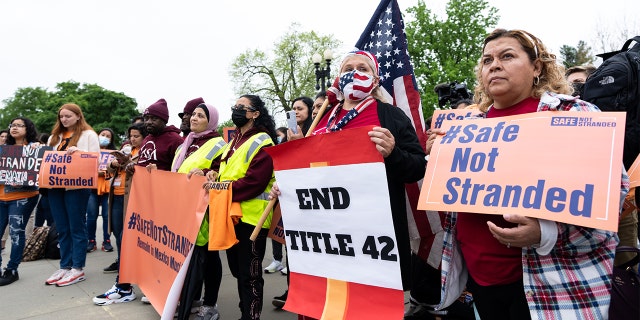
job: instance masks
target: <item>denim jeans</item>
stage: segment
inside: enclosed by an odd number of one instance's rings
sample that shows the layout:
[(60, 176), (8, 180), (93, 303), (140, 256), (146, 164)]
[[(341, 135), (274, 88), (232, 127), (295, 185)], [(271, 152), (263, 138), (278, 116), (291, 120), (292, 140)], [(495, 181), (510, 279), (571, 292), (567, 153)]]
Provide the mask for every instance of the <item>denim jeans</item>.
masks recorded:
[(44, 226), (46, 221), (47, 226), (51, 226), (53, 223), (53, 219), (50, 211), (48, 197), (47, 193), (40, 193), (40, 199), (36, 207), (35, 220), (34, 226), (39, 227)]
[(124, 206), (124, 195), (113, 195), (112, 210), (111, 221), (112, 231), (116, 239), (116, 245), (118, 252), (118, 261), (120, 258), (121, 244), (122, 240), (124, 219), (123, 204)]
[(57, 229), (61, 257), (60, 264), (60, 268), (75, 268), (80, 269), (84, 268), (86, 260), (87, 237), (86, 222), (86, 212), (90, 189), (75, 189), (71, 190), (59, 189), (50, 189), (48, 195), (51, 212)]
[[(9, 226), (9, 233), (12, 246), (9, 261), (7, 265), (7, 269), (17, 270), (18, 267), (21, 261), (25, 245), (25, 228), (31, 214), (38, 200), (38, 195), (27, 198), (9, 201), (0, 201), (0, 238), (3, 234), (8, 223)], [(2, 259), (0, 255), (0, 264), (1, 266)]]
[(91, 190), (87, 206), (86, 215), (86, 220), (88, 240), (96, 240), (97, 219), (100, 211), (102, 216), (103, 222), (103, 240), (110, 240), (110, 234), (108, 230), (108, 194), (98, 195), (95, 190)]

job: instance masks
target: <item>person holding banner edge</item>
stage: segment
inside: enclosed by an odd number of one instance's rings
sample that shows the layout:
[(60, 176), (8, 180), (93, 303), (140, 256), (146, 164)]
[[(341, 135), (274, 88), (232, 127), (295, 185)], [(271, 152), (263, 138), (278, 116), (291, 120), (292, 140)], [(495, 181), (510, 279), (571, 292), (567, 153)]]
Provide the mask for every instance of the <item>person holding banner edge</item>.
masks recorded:
[[(48, 198), (52, 214), (57, 230), (61, 256), (60, 269), (56, 271), (45, 281), (45, 285), (67, 286), (85, 280), (84, 268), (86, 260), (87, 234), (85, 219), (90, 189), (75, 189), (53, 188), (48, 191)], [(48, 144), (58, 151), (66, 151), (68, 155), (78, 151), (99, 153), (100, 149), (98, 135), (86, 121), (81, 109), (77, 104), (68, 103), (61, 106), (58, 111), (57, 121), (52, 131)]]
[[(0, 186), (0, 233), (4, 233), (7, 225), (9, 226), (9, 233), (11, 240), (12, 247), (9, 261), (4, 270), (0, 275), (0, 286), (4, 286), (19, 280), (18, 267), (21, 262), (26, 240), (25, 229), (30, 216), (37, 203), (39, 194), (37, 186), (17, 186), (6, 184)], [(22, 117), (12, 119), (9, 126), (9, 135), (6, 139), (6, 145), (29, 146), (36, 147), (40, 145), (37, 139), (37, 134), (35, 126), (30, 119)], [(0, 255), (0, 267), (3, 258)]]
[[(196, 320), (215, 320), (219, 318), (217, 307), (218, 294), (222, 278), (222, 263), (218, 251), (208, 250), (209, 234), (209, 211), (207, 210), (196, 239), (194, 249), (182, 290), (177, 315), (178, 319), (188, 319), (194, 300), (199, 299), (203, 281), (204, 281), (204, 297), (201, 305), (197, 310)], [(185, 138), (184, 142), (177, 151), (172, 166), (172, 171), (192, 175), (204, 176), (209, 169), (213, 160), (219, 158), (226, 143), (217, 131), (219, 114), (217, 110), (213, 105), (202, 103), (193, 109), (190, 121), (190, 131)]]
[(241, 96), (232, 108), (232, 120), (238, 129), (237, 134), (225, 147), (220, 158), (212, 162), (211, 170), (206, 173), (208, 181), (232, 181), (232, 202), (240, 204), (242, 215), (240, 220), (234, 227), (236, 238), (240, 241), (226, 251), (229, 267), (233, 276), (237, 279), (238, 292), (240, 300), (239, 306), (241, 310), (243, 320), (259, 319), (262, 311), (264, 281), (261, 267), (266, 249), (266, 240), (271, 221), (271, 213), (254, 241), (250, 241), (250, 237), (268, 204), (268, 196), (275, 179), (272, 159), (263, 149), (275, 145), (276, 137), (275, 124), (260, 96), (247, 94)]
[[(128, 197), (135, 171), (135, 166), (145, 167), (149, 172), (152, 170), (159, 170), (170, 171), (173, 158), (178, 147), (182, 144), (183, 140), (179, 134), (180, 130), (172, 125), (167, 125), (169, 118), (168, 106), (166, 100), (161, 98), (146, 108), (143, 113), (143, 126), (146, 130), (146, 134), (139, 148), (138, 154), (136, 159), (123, 164), (126, 175), (123, 206), (126, 210), (128, 203)], [(128, 302), (135, 299), (135, 294), (130, 284), (119, 283), (117, 278), (116, 283), (105, 293), (93, 298), (94, 303), (100, 305), (107, 305), (113, 303)], [(144, 294), (140, 300), (144, 303), (152, 303)]]
[[(330, 112), (321, 115), (317, 127), (312, 129), (312, 135), (324, 134), (343, 129), (372, 125), (376, 126), (368, 133), (372, 142), (383, 157), (387, 173), (387, 178), (393, 223), (399, 253), (403, 288), (408, 291), (411, 286), (411, 257), (405, 195), (405, 183), (416, 182), (424, 177), (426, 165), (425, 155), (409, 118), (398, 108), (386, 103), (378, 88), (380, 79), (377, 58), (368, 51), (359, 50), (348, 53), (341, 63), (339, 75), (327, 92), (327, 98), (331, 107)], [(281, 192), (275, 184), (270, 194), (270, 198), (276, 198)]]
[[(458, 298), (465, 285), (473, 295), (475, 306), (482, 319), (549, 319), (572, 318), (578, 315), (589, 315), (599, 319), (608, 317), (613, 257), (618, 240), (617, 235), (613, 232), (515, 215), (487, 215), (451, 212), (447, 214), (444, 225), (445, 233), (442, 266), (442, 299), (436, 310), (446, 307)], [(524, 30), (496, 29), (485, 38), (482, 55), (477, 70), (478, 84), (475, 89), (474, 99), (489, 118), (551, 110), (570, 111), (600, 111), (596, 106), (571, 96), (572, 90), (556, 60), (539, 39)], [(628, 190), (628, 177), (622, 170), (621, 202)], [(430, 153), (436, 135), (445, 133), (438, 129), (431, 134), (427, 142), (427, 153)], [(469, 276), (468, 283), (461, 283), (467, 271)], [(454, 258), (461, 256), (464, 261), (458, 264)], [(463, 262), (468, 270), (459, 269)]]
[(118, 272), (115, 280), (115, 284), (103, 294), (97, 296), (92, 299), (95, 305), (108, 305), (114, 303), (130, 302), (136, 299), (135, 293), (131, 284), (119, 282), (119, 270), (122, 247), (122, 240), (124, 229), (124, 217), (127, 199), (126, 193), (130, 190), (132, 175), (126, 172), (126, 168), (127, 164), (136, 162), (143, 139), (148, 135), (143, 124), (132, 124), (128, 129), (128, 142), (123, 145), (120, 151), (114, 153), (116, 158), (109, 164), (107, 173), (112, 176), (111, 181), (109, 201), (109, 223), (116, 239), (117, 255), (117, 260), (107, 267), (102, 270), (106, 273)]

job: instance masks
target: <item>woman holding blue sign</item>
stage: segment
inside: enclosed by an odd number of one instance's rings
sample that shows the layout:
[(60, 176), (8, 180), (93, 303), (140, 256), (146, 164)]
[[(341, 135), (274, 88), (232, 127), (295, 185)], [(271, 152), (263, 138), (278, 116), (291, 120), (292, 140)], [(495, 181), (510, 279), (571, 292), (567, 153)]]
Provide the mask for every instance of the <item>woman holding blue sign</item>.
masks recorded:
[[(444, 308), (458, 298), (465, 284), (473, 296), (476, 309), (482, 319), (564, 319), (580, 317), (607, 319), (610, 299), (612, 265), (618, 238), (614, 232), (510, 214), (496, 215), (459, 212), (447, 214), (444, 225), (445, 235), (442, 265), (443, 293), (441, 304), (436, 309)], [(594, 105), (571, 96), (572, 90), (554, 56), (538, 38), (523, 30), (496, 29), (485, 39), (481, 58), (477, 70), (478, 83), (474, 97), (488, 118), (493, 118), (544, 111), (600, 111)], [(623, 171), (621, 190), (622, 200), (628, 189), (628, 179)], [(426, 148), (429, 153), (436, 134), (444, 133), (438, 130), (429, 137)], [(461, 256), (464, 262), (457, 260)]]
[[(37, 203), (38, 197), (38, 188), (35, 186), (28, 186), (5, 184), (0, 187), (0, 238), (8, 223), (12, 247), (9, 261), (5, 269), (0, 275), (0, 286), (11, 284), (19, 279), (18, 271), (18, 267), (22, 259), (25, 243), (25, 228), (32, 212)], [(27, 146), (38, 146), (36, 129), (32, 121), (26, 118), (18, 117), (11, 121), (9, 127), (10, 128), (9, 135), (6, 140), (6, 145)], [(0, 266), (2, 259), (0, 255)]]
[[(48, 191), (48, 196), (52, 215), (57, 229), (61, 256), (60, 269), (56, 271), (45, 281), (45, 285), (67, 286), (85, 280), (84, 268), (86, 260), (87, 248), (86, 210), (91, 189), (75, 189), (53, 188)], [(77, 104), (68, 103), (61, 106), (58, 111), (57, 121), (52, 131), (48, 144), (58, 151), (65, 151), (69, 154), (79, 151), (100, 153), (99, 137), (86, 121), (81, 109)]]

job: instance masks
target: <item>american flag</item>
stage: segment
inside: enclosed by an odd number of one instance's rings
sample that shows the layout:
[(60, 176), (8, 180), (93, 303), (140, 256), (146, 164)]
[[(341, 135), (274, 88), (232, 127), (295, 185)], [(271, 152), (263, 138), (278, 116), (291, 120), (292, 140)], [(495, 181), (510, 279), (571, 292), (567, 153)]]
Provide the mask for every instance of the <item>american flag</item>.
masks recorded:
[(420, 97), (414, 75), (413, 69), (407, 49), (407, 41), (404, 29), (404, 23), (396, 0), (382, 0), (356, 45), (358, 49), (369, 51), (378, 59), (380, 71), (380, 82), (386, 97), (390, 101), (396, 106), (401, 108), (411, 120), (416, 130), (420, 142), (424, 149), (426, 143), (425, 126)]
[[(381, 88), (386, 98), (394, 105), (402, 109), (412, 122), (419, 140), (422, 147), (426, 149), (426, 141), (425, 124), (421, 104), (421, 100), (407, 48), (407, 42), (402, 15), (396, 0), (382, 0), (376, 10), (357, 43), (355, 48), (368, 51), (375, 55), (379, 63)], [(406, 184), (410, 236), (412, 240), (412, 249), (421, 257), (429, 262), (432, 266), (437, 267), (441, 257), (439, 247), (442, 233), (440, 215), (434, 212), (427, 215), (425, 211), (416, 209), (419, 195), (419, 184)]]

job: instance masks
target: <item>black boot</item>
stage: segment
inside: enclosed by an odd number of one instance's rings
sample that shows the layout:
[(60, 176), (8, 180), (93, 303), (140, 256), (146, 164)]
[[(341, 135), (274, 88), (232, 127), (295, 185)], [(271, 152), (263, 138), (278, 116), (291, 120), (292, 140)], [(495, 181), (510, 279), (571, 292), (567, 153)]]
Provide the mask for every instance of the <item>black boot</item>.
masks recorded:
[(19, 276), (17, 270), (6, 269), (0, 278), (0, 286), (4, 286), (12, 283), (18, 280), (19, 280)]
[(283, 295), (276, 297), (273, 298), (272, 303), (276, 308), (280, 309), (284, 308), (283, 307), (286, 302), (288, 294), (288, 289)]

